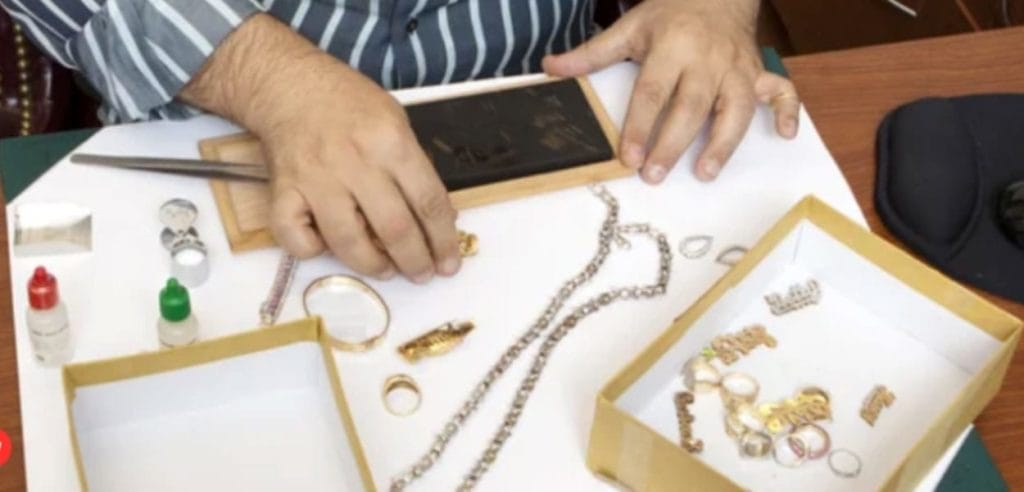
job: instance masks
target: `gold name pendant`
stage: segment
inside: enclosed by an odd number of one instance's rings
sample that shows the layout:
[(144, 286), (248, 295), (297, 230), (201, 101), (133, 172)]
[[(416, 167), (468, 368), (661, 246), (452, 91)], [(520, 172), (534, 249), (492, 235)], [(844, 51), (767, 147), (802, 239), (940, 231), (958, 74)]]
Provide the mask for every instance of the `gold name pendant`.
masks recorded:
[(869, 394), (865, 400), (860, 413), (861, 418), (870, 425), (874, 425), (882, 409), (889, 407), (893, 404), (896, 398), (893, 392), (883, 385), (877, 385)]
[(777, 343), (776, 339), (768, 333), (764, 325), (755, 325), (743, 329), (740, 333), (723, 335), (714, 338), (711, 343), (710, 351), (705, 351), (705, 355), (709, 355), (713, 358), (717, 358), (725, 364), (730, 365), (739, 359), (741, 355), (746, 355), (756, 347), (763, 346), (770, 348), (776, 347)]

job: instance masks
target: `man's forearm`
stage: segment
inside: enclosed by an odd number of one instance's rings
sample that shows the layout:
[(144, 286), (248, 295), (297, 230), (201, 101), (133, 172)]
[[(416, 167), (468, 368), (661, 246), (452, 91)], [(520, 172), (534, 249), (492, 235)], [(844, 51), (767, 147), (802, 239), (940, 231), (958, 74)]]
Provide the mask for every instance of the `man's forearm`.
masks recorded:
[(182, 105), (168, 105), (214, 50), (231, 32), (259, 10), (259, 5), (253, 0), (109, 0), (98, 7), (85, 0), (52, 0), (48, 2), (0, 0), (0, 5), (20, 23), (34, 43), (50, 56), (71, 68), (77, 69), (104, 100), (109, 122), (143, 120), (155, 116), (166, 117), (185, 116), (190, 113)]
[[(280, 114), (284, 111), (302, 111), (299, 101), (318, 97), (308, 92), (318, 83), (329, 83), (322, 75), (325, 70), (336, 69), (341, 62), (330, 56), (277, 20), (266, 14), (258, 14), (251, 17), (230, 35), (215, 51), (202, 68), (177, 96), (184, 101), (235, 121), (258, 134), (272, 130), (269, 126), (292, 120), (292, 115)], [(290, 101), (295, 104), (280, 104), (284, 101)]]

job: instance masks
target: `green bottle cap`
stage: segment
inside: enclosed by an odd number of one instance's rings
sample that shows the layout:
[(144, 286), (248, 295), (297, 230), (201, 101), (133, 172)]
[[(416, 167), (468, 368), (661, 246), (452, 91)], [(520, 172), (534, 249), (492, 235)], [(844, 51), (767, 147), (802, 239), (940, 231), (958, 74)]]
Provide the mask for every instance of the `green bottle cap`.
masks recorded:
[(188, 318), (191, 312), (190, 300), (187, 289), (179, 284), (176, 278), (171, 277), (168, 280), (165, 287), (161, 290), (159, 295), (160, 311), (161, 315), (165, 320), (173, 322), (179, 322)]

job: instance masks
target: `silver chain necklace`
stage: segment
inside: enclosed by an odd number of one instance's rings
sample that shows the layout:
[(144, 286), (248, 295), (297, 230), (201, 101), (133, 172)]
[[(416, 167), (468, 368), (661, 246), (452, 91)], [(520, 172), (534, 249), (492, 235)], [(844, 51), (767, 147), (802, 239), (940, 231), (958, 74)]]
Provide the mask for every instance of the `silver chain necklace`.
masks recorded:
[(619, 247), (628, 248), (630, 243), (623, 236), (631, 234), (647, 237), (657, 243), (660, 263), (657, 281), (653, 285), (615, 288), (596, 295), (574, 309), (547, 335), (534, 359), (529, 372), (523, 379), (501, 425), (480, 457), (458, 488), (459, 492), (471, 490), (495, 462), (505, 442), (511, 435), (529, 398), (537, 384), (550, 356), (558, 344), (581, 320), (615, 301), (652, 298), (666, 293), (671, 268), (672, 252), (665, 235), (647, 224), (618, 224), (619, 203), (604, 187), (595, 186), (590, 189), (609, 209), (601, 228), (597, 252), (586, 267), (564, 284), (535, 323), (509, 347), (478, 384), (459, 410), (447, 423), (436, 437), (432, 446), (413, 466), (392, 480), (390, 490), (394, 492), (402, 491), (411, 483), (426, 474), (440, 458), (453, 438), (476, 409), (494, 384), (531, 344), (545, 332), (555, 317), (575, 291), (595, 276), (611, 252), (611, 245), (614, 240)]

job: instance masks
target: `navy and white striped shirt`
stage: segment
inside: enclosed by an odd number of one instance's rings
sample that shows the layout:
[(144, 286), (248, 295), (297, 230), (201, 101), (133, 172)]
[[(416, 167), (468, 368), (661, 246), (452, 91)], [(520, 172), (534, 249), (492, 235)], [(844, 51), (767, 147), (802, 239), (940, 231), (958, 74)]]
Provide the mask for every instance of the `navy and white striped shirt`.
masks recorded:
[(224, 38), (250, 15), (265, 10), (324, 49), (390, 89), (539, 71), (544, 54), (565, 52), (591, 35), (594, 0), (0, 0), (0, 4), (18, 21), (35, 44), (60, 63), (81, 72), (105, 101), (103, 118), (109, 122), (188, 117), (198, 111), (173, 99)]

